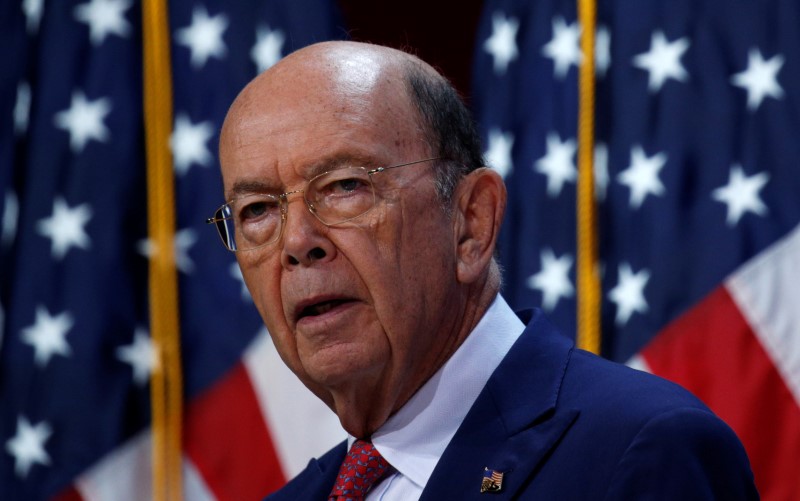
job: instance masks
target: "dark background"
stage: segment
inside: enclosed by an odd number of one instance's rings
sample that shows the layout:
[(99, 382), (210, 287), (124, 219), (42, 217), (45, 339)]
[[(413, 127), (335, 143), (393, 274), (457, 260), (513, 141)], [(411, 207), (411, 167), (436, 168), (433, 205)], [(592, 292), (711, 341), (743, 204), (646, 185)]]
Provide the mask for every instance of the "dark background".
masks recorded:
[(400, 49), (413, 53), (436, 68), (450, 79), (465, 99), (469, 102), (471, 74), (476, 32), (483, 4), (482, 0), (445, 1), (427, 0), (384, 1), (376, 0), (338, 0), (351, 40), (371, 42)]

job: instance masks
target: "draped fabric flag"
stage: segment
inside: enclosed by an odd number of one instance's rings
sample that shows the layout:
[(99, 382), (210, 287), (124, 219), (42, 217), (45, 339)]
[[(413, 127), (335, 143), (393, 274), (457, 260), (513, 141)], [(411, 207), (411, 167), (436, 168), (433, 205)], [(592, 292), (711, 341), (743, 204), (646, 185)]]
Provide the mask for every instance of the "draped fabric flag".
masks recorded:
[[(602, 285), (602, 355), (675, 380), (699, 396), (736, 431), (748, 452), (763, 499), (786, 500), (800, 497), (800, 219), (800, 39), (800, 10), (795, 1), (728, 2), (717, 0), (631, 2), (622, 0), (597, 1), (595, 187), (598, 212), (599, 263)], [(499, 250), (505, 269), (505, 294), (515, 307), (541, 306), (565, 333), (575, 335), (576, 291), (576, 144), (578, 103), (577, 74), (583, 59), (579, 46), (581, 32), (574, 1), (489, 0), (477, 36), (473, 102), (487, 147), (488, 162), (506, 178), (510, 199)]]
[[(57, 499), (138, 500), (151, 498), (149, 380), (158, 347), (150, 341), (147, 296), (148, 258), (159, 251), (148, 241), (142, 101), (142, 5), (134, 0), (5, 1), (0, 9), (0, 49), (4, 55), (0, 86), (0, 356), (0, 499), (5, 501)], [(331, 0), (220, 1), (169, 1), (169, 12), (174, 94), (174, 127), (170, 139), (176, 184), (176, 263), (179, 275), (181, 338), (185, 385), (184, 460), (185, 499), (195, 500), (258, 500), (300, 470), (310, 456), (324, 451), (345, 437), (333, 414), (286, 372), (260, 322), (232, 254), (223, 248), (214, 229), (203, 223), (223, 201), (215, 144), (226, 109), (247, 81), (291, 51), (315, 41), (343, 37), (338, 10)]]

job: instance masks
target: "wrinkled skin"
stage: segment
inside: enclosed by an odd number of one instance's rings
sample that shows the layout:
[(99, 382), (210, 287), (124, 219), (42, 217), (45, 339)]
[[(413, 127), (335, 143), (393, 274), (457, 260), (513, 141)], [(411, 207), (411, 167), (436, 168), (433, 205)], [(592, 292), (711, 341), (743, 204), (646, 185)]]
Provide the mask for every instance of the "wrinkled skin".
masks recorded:
[[(461, 181), (454, 196), (452, 214), (445, 214), (433, 188), (434, 161), (383, 172), (374, 177), (378, 199), (376, 207), (366, 215), (340, 226), (327, 227), (309, 212), (300, 194), (289, 195), (288, 214), (281, 237), (275, 244), (236, 254), (247, 286), (283, 360), (301, 381), (336, 412), (345, 430), (357, 437), (368, 437), (412, 396), (458, 348), (495, 297), (500, 284), (492, 253), (505, 202), (505, 192), (498, 174), (481, 168)], [(221, 132), (220, 153), (226, 199), (257, 192), (280, 193), (304, 189), (309, 179), (320, 172), (348, 164), (372, 168), (435, 157), (406, 92), (400, 61), (411, 56), (391, 49), (347, 42), (316, 44), (291, 55), (250, 83), (232, 105)], [(332, 300), (333, 308), (317, 310), (322, 314), (302, 316), (304, 308)]]

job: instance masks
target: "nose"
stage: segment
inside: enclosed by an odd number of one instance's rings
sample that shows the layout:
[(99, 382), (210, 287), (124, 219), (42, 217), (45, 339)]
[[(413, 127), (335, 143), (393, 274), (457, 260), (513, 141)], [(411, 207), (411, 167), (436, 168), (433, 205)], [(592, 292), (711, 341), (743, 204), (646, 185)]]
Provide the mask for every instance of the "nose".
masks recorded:
[(328, 228), (310, 212), (302, 197), (299, 196), (291, 200), (287, 199), (286, 211), (282, 239), (281, 260), (282, 266), (286, 269), (291, 269), (302, 266), (306, 267), (333, 259), (337, 250), (333, 243), (327, 238)]

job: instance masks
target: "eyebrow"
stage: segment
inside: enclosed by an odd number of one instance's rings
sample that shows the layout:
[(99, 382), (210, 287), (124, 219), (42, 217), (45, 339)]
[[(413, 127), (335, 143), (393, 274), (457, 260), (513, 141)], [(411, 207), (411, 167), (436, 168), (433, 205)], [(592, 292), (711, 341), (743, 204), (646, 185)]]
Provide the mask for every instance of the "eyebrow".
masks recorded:
[(311, 165), (305, 172), (305, 178), (309, 180), (316, 176), (325, 172), (346, 166), (351, 166), (371, 168), (379, 163), (374, 156), (349, 153), (342, 153), (340, 154), (334, 154), (319, 161)]
[(234, 183), (230, 191), (226, 195), (226, 200), (230, 201), (250, 194), (256, 194), (279, 193), (281, 190), (270, 183), (257, 180), (241, 180)]
[[(379, 163), (373, 156), (348, 153), (332, 155), (312, 164), (304, 170), (304, 179), (307, 181), (325, 172), (346, 166), (358, 166), (370, 169), (380, 166)], [(228, 201), (247, 195), (254, 194), (278, 194), (286, 191), (286, 186), (280, 187), (274, 183), (266, 180), (254, 179), (244, 179), (234, 183), (230, 190), (225, 196)]]

